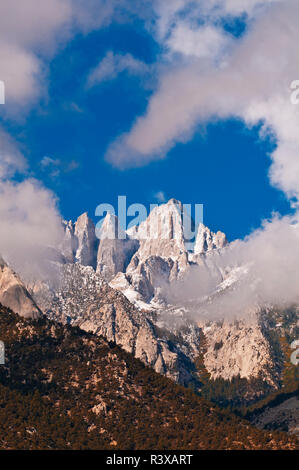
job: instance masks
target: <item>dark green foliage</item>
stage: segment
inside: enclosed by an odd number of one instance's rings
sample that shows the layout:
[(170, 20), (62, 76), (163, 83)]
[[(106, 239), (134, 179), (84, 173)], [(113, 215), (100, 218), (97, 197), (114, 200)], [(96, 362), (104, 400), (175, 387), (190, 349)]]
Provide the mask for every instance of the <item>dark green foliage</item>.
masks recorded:
[(252, 403), (258, 401), (258, 397), (264, 397), (273, 391), (273, 388), (266, 382), (261, 379), (255, 378), (249, 379), (239, 377), (241, 376), (236, 376), (229, 380), (218, 378), (213, 380), (211, 379), (204, 383), (201, 390), (201, 395), (206, 398), (206, 399), (215, 403), (222, 407), (233, 409), (248, 406)]

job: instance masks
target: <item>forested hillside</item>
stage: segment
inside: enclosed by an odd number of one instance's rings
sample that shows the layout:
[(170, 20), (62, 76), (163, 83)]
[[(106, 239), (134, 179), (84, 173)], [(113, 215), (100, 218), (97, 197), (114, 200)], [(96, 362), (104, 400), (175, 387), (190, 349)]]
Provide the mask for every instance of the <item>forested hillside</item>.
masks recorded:
[(96, 337), (77, 328), (57, 324), (47, 319), (25, 320), (5, 308), (0, 307), (0, 338), (6, 345), (6, 364), (0, 367), (0, 421), (1, 431), (0, 448), (5, 449), (203, 449), (295, 449), (298, 443), (295, 438), (283, 433), (260, 431), (234, 415), (220, 410), (192, 392), (159, 375), (131, 355), (100, 337)]

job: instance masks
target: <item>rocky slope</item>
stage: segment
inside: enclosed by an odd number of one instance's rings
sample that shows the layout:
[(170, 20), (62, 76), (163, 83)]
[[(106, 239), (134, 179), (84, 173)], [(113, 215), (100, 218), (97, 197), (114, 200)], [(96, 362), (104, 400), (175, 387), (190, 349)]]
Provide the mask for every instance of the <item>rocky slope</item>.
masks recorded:
[(26, 318), (38, 318), (41, 314), (41, 312), (37, 305), (16, 273), (6, 264), (4, 260), (0, 256), (0, 303), (5, 306), (10, 308), (20, 315)]
[(183, 352), (187, 349), (191, 351), (191, 346), (186, 341), (185, 349), (176, 344), (169, 345), (167, 340), (159, 336), (153, 323), (143, 312), (134, 307), (122, 293), (110, 287), (105, 280), (90, 267), (77, 264), (61, 265), (57, 267), (59, 273), (54, 285), (42, 283), (33, 286), (31, 291), (42, 310), (49, 318), (65, 323), (78, 326), (82, 329), (104, 337), (109, 341), (113, 341), (158, 372), (166, 375), (183, 384), (188, 384), (192, 379), (188, 365), (190, 361)]
[(213, 379), (222, 378), (226, 380), (230, 380), (234, 377), (239, 376), (246, 379), (262, 377), (270, 385), (277, 388), (279, 381), (279, 373), (280, 369), (272, 356), (271, 346), (269, 342), (262, 332), (256, 316), (250, 322), (244, 321), (232, 322), (224, 321), (219, 324), (211, 322), (210, 325), (203, 324), (203, 331), (206, 341), (206, 350), (204, 356), (204, 363), (207, 370)]
[[(245, 380), (258, 380), (260, 384), (256, 397), (263, 393), (264, 388), (277, 388), (281, 386), (284, 359), (274, 334), (283, 337), (290, 334), (298, 324), (298, 313), (284, 332), (276, 328), (277, 323), (272, 327), (263, 312), (263, 306), (253, 306), (252, 312), (237, 323), (233, 320), (221, 321), (221, 299), (229, 290), (233, 291), (240, 282), (246, 282), (247, 266), (223, 266), (222, 257), (229, 246), (224, 234), (220, 232), (214, 233), (202, 224), (198, 227), (193, 252), (185, 236), (181, 202), (172, 199), (166, 204), (156, 207), (145, 221), (120, 236), (117, 217), (108, 214), (96, 234), (93, 222), (84, 213), (75, 223), (65, 222), (65, 239), (61, 248), (62, 254), (55, 283), (47, 284), (40, 282), (30, 285), (30, 293), (43, 311), (51, 318), (76, 325), (114, 341), (158, 371), (184, 384), (191, 383), (199, 388), (197, 364), (198, 358), (211, 380), (229, 381), (239, 377)], [(191, 295), (186, 288), (184, 303), (174, 295), (180, 282), (195, 269), (214, 281), (215, 289), (208, 298), (199, 296), (196, 285)], [(218, 320), (210, 319), (211, 305), (217, 312)], [(202, 279), (199, 275), (199, 287)], [(172, 288), (172, 296), (168, 295)]]
[(296, 438), (283, 433), (260, 431), (234, 415), (221, 411), (189, 390), (181, 387), (150, 369), (114, 344), (76, 328), (60, 325), (45, 318), (37, 320), (25, 320), (0, 306), (0, 323), (1, 339), (5, 342), (7, 360), (6, 365), (0, 367), (0, 424), (1, 428), (0, 449), (108, 449), (112, 451), (118, 449), (177, 449), (295, 449), (299, 446)]

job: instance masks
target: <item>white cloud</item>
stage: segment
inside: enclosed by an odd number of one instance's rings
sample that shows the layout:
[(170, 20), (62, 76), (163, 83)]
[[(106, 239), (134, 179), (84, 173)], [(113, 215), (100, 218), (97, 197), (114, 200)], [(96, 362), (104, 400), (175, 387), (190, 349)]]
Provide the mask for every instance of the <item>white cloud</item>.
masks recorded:
[(20, 107), (25, 110), (37, 101), (46, 91), (47, 64), (58, 49), (77, 32), (85, 33), (109, 23), (118, 2), (114, 0), (107, 1), (103, 0), (50, 0), (43, 2), (39, 0), (28, 0), (20, 2), (19, 0), (1, 0), (0, 5), (0, 79), (5, 82), (6, 88), (7, 106), (1, 111), (11, 114), (17, 115)]
[(40, 54), (53, 52), (61, 36), (60, 28), (67, 27), (67, 23), (71, 17), (71, 2), (67, 0), (50, 0), (46, 2), (41, 2), (37, 0), (29, 0), (22, 2), (15, 0), (2, 0), (0, 4), (0, 76), (6, 86), (6, 99), (7, 105), (5, 109), (8, 113), (10, 106), (19, 105), (23, 106), (33, 102), (42, 93), (43, 65)]
[[(246, 316), (260, 307), (269, 306), (284, 308), (299, 303), (299, 293), (298, 289), (299, 279), (298, 263), (299, 255), (299, 229), (297, 217), (284, 217), (280, 218), (276, 216), (270, 221), (265, 221), (261, 229), (257, 230), (243, 240), (239, 240), (234, 242), (220, 254), (211, 255), (207, 261), (211, 267), (214, 261), (218, 269), (214, 270), (207, 270), (205, 265), (192, 267), (185, 277), (171, 286), (168, 294), (169, 300), (181, 303), (190, 307), (190, 298), (199, 300), (207, 296), (212, 296), (214, 301), (194, 304), (194, 313), (196, 317), (204, 315), (209, 319), (222, 318), (237, 318), (241, 316)], [(228, 267), (234, 268), (239, 267), (238, 280), (231, 289), (227, 289), (215, 295), (215, 290), (221, 279), (219, 275), (219, 267), (224, 273)]]
[(63, 174), (69, 173), (78, 169), (80, 165), (76, 160), (72, 160), (68, 162), (65, 162), (57, 158), (53, 158), (48, 156), (44, 156), (40, 162), (40, 166), (43, 171), (47, 173), (47, 175), (53, 179), (57, 179)]
[(139, 60), (134, 58), (131, 54), (115, 54), (111, 51), (108, 51), (104, 58), (100, 62), (90, 73), (87, 80), (87, 83), (90, 87), (101, 83), (105, 81), (114, 79), (121, 73), (125, 71), (132, 75), (142, 75), (148, 71), (148, 66), (143, 62)]
[(16, 44), (25, 48), (39, 49), (48, 48), (51, 46), (56, 46), (57, 37), (55, 36), (60, 28), (67, 24), (72, 15), (72, 4), (71, 0), (49, 0), (46, 2), (41, 2), (37, 0), (26, 0), (26, 2), (20, 2), (17, 0), (2, 0), (0, 6), (0, 35), (1, 41), (12, 44)]
[(154, 195), (154, 197), (157, 201), (161, 203), (166, 202), (166, 197), (164, 192), (162, 191), (157, 191)]
[(272, 5), (264, 15), (260, 15), (245, 37), (233, 43), (230, 53), (220, 64), (214, 64), (209, 61), (195, 60), (190, 63), (178, 66), (162, 76), (159, 88), (151, 99), (145, 116), (139, 118), (129, 133), (121, 137), (108, 149), (107, 159), (115, 165), (121, 167), (146, 164), (150, 160), (164, 157), (168, 149), (177, 142), (187, 140), (193, 133), (197, 125), (213, 119), (226, 119), (234, 116), (242, 119), (249, 127), (263, 121), (265, 125), (263, 130), (271, 131), (277, 137), (278, 149), (272, 154), (271, 181), (290, 196), (299, 196), (299, 114), (298, 107), (291, 104), (289, 85), (298, 75), (299, 50), (297, 46), (299, 5), (297, 1), (288, 0), (281, 3)]
[(6, 260), (19, 272), (24, 275), (37, 273), (36, 270), (41, 271), (46, 249), (50, 246), (56, 246), (61, 242), (63, 234), (62, 231), (61, 219), (57, 207), (57, 202), (55, 197), (52, 192), (44, 188), (37, 180), (27, 180), (19, 183), (8, 181), (4, 181), (0, 182), (0, 218), (1, 222), (0, 245), (0, 251)]
[(257, 9), (265, 8), (268, 4), (275, 3), (281, 0), (204, 0), (203, 3), (205, 7), (208, 12), (217, 13), (223, 15), (223, 14), (235, 16), (246, 14), (250, 16), (254, 14)]
[(55, 195), (50, 191), (43, 187), (41, 183), (33, 179), (25, 179), (20, 182), (10, 180), (18, 172), (22, 177), (26, 176), (27, 162), (16, 144), (10, 136), (0, 129), (0, 219), (1, 223), (0, 238), (0, 253), (7, 260), (22, 274), (34, 273), (37, 269), (42, 272), (42, 263), (47, 247), (57, 245), (63, 236), (60, 216), (57, 207), (57, 201)]
[(181, 0), (173, 0), (168, 2), (159, 0), (156, 0), (152, 3), (155, 14), (155, 20), (151, 19), (148, 27), (154, 34), (159, 42), (164, 46), (170, 36), (183, 25), (187, 26), (187, 29), (195, 31), (208, 26), (218, 26), (218, 34), (224, 31), (219, 24), (219, 19), (240, 17), (245, 15), (249, 19), (258, 14), (264, 9), (273, 3), (281, 1), (281, 0)]
[(45, 156), (44, 156), (41, 161), (40, 164), (42, 168), (45, 168), (52, 167), (52, 166), (56, 167), (61, 165), (61, 161), (59, 159), (55, 159), (51, 157)]
[(23, 172), (26, 170), (27, 164), (26, 160), (20, 152), (12, 138), (3, 130), (0, 127), (0, 181), (9, 178), (17, 172)]
[(3, 111), (9, 111), (10, 105), (18, 103), (23, 104), (33, 101), (40, 92), (42, 88), (41, 78), (42, 76), (42, 65), (35, 55), (16, 45), (9, 43), (0, 42), (0, 78), (5, 82), (6, 100), (6, 105)]
[(156, 21), (154, 25), (154, 29), (158, 37), (162, 42), (168, 36), (172, 28), (175, 28), (177, 24), (181, 21), (189, 22), (191, 24), (201, 24), (207, 22), (214, 22), (219, 19), (225, 17), (239, 17), (246, 14), (249, 18), (255, 15), (273, 3), (279, 2), (285, 0), (196, 0), (173, 0), (169, 2), (158, 0), (154, 0), (153, 5), (156, 15)]
[(207, 25), (200, 27), (194, 28), (184, 21), (176, 25), (171, 32), (171, 33), (165, 44), (173, 52), (181, 53), (186, 56), (194, 56), (198, 58), (209, 58), (217, 56), (227, 45), (229, 39), (227, 34), (226, 34), (218, 28), (211, 25)]

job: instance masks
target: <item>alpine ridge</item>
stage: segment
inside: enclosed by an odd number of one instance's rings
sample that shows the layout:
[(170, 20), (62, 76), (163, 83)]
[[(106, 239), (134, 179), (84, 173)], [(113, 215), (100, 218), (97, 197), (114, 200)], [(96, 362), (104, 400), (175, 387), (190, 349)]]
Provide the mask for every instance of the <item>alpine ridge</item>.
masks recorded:
[[(292, 315), (276, 310), (274, 306), (255, 306), (239, 319), (211, 319), (205, 310), (209, 305), (219, 301), (224, 293), (234, 289), (247, 273), (247, 266), (228, 266), (224, 269), (219, 261), (230, 246), (223, 232), (214, 233), (201, 223), (197, 229), (192, 251), (184, 236), (182, 204), (173, 198), (167, 203), (156, 207), (140, 225), (118, 235), (120, 229), (117, 217), (108, 213), (97, 229), (86, 213), (75, 222), (63, 222), (65, 237), (60, 249), (61, 255), (60, 261), (57, 257), (51, 263), (57, 275), (54, 279), (26, 283), (26, 295), (49, 319), (76, 326), (114, 342), (155, 370), (183, 385), (188, 385), (216, 400), (226, 403), (226, 398), (210, 395), (215, 383), (235, 388), (227, 402), (237, 405), (250, 403), (282, 387), (284, 382), (284, 372), (288, 358), (281, 345), (282, 339), (287, 336), (291, 342), (298, 334), (298, 319), (297, 308), (293, 309)], [(203, 270), (216, 282), (216, 289), (209, 298), (190, 299), (184, 303), (169, 293), (177, 291), (176, 284), (187, 277), (194, 267)], [(247, 389), (246, 393), (240, 392), (245, 382)]]

